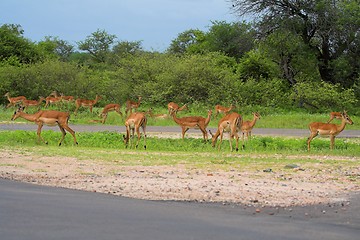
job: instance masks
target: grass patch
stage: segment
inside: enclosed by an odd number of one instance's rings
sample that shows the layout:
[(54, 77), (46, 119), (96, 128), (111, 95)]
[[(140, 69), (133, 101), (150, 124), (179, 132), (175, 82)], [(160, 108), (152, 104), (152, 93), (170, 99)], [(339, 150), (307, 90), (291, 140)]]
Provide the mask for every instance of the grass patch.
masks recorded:
[[(48, 146), (41, 142), (37, 143), (37, 136), (35, 131), (19, 131), (2, 131), (0, 135), (0, 147), (4, 148), (9, 147), (15, 148), (24, 152), (28, 151), (35, 152), (51, 156), (57, 155), (70, 157), (74, 157), (80, 159), (92, 159), (111, 162), (115, 164), (122, 164), (126, 162), (131, 165), (134, 164), (153, 165), (171, 165), (191, 163), (195, 165), (210, 165), (214, 164), (223, 166), (250, 163), (264, 157), (263, 163), (270, 159), (273, 163), (276, 159), (282, 159), (281, 161), (293, 155), (302, 155), (307, 162), (308, 156), (315, 155), (350, 156), (360, 157), (360, 145), (358, 139), (336, 139), (334, 151), (329, 149), (330, 141), (328, 138), (317, 138), (312, 141), (312, 150), (309, 154), (307, 151), (306, 138), (262, 137), (255, 136), (250, 141), (245, 141), (245, 149), (235, 152), (230, 152), (229, 144), (228, 140), (223, 141), (221, 150), (211, 147), (210, 141), (205, 144), (202, 139), (187, 138), (183, 140), (179, 139), (147, 138), (147, 150), (143, 150), (143, 137), (141, 140), (138, 149), (125, 148), (122, 138), (122, 134), (112, 132), (77, 133), (78, 146), (74, 145), (72, 136), (67, 134), (62, 146), (57, 146), (62, 133), (49, 130), (43, 131), (42, 136), (48, 142)], [(254, 159), (251, 157), (254, 153), (257, 157)]]
[[(256, 128), (276, 128), (299, 129), (307, 129), (310, 122), (326, 122), (329, 118), (329, 114), (312, 114), (304, 112), (273, 112), (264, 110), (263, 113), (260, 109), (261, 119), (256, 122)], [(68, 111), (72, 114), (70, 120), (71, 124), (100, 124), (93, 121), (94, 120), (101, 120), (98, 116), (102, 109), (98, 107), (94, 108), (91, 114), (87, 108), (80, 108), (76, 117), (73, 113), (73, 108), (62, 108), (50, 107), (49, 109), (64, 111)], [(156, 119), (148, 117), (148, 126), (176, 126), (176, 124), (171, 117), (164, 119)], [(179, 117), (186, 116), (201, 116), (206, 117), (208, 108), (204, 107), (203, 108), (197, 107), (179, 113)], [(124, 125), (125, 118), (114, 112), (110, 112), (106, 121), (106, 125)], [(14, 112), (14, 108), (7, 109), (3, 108), (0, 108), (0, 122), (9, 122)], [(240, 109), (239, 113), (243, 116), (244, 120), (253, 120), (252, 112), (247, 110), (244, 112)], [(166, 114), (167, 110), (166, 106), (162, 107), (153, 107), (153, 114)], [(215, 118), (214, 113), (209, 125), (211, 127), (217, 127), (217, 124), (223, 115), (220, 115)], [(354, 124), (352, 125), (346, 125), (347, 130), (354, 129), (360, 130), (360, 124)], [(360, 122), (360, 117), (354, 116), (349, 112), (350, 117), (355, 123)], [(141, 106), (140, 111), (147, 111), (151, 106)], [(34, 113), (38, 109), (29, 109), (29, 113)], [(25, 119), (18, 119), (17, 122), (27, 122)], [(333, 120), (333, 123), (339, 124), (340, 120)], [(124, 114), (124, 109), (121, 110)]]

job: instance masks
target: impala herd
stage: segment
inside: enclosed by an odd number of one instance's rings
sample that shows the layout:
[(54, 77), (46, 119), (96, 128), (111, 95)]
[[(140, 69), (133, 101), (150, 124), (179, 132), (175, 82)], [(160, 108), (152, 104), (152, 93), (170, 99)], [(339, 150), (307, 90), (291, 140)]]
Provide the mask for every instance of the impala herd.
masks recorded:
[[(75, 116), (80, 107), (87, 107), (92, 113), (93, 106), (102, 98), (97, 94), (94, 100), (82, 99), (80, 98), (76, 99), (72, 96), (66, 96), (55, 91), (45, 98), (40, 96), (38, 100), (29, 100), (24, 96), (11, 97), (9, 92), (4, 95), (8, 99), (9, 103), (6, 107), (19, 106), (14, 113), (11, 120), (15, 120), (20, 117), (32, 122), (38, 125), (37, 134), (40, 141), (47, 143), (41, 136), (41, 130), (44, 125), (55, 126), (57, 125), (62, 133), (62, 137), (59, 142), (61, 146), (67, 131), (73, 136), (74, 142), (77, 145), (75, 133), (68, 125), (70, 113), (52, 110), (40, 110), (32, 115), (24, 112), (25, 108), (30, 107), (39, 107), (44, 100), (46, 102), (45, 107), (63, 102), (75, 102)], [(170, 116), (182, 129), (182, 139), (184, 139), (185, 134), (190, 128), (198, 129), (202, 132), (204, 141), (207, 142), (208, 136), (206, 129), (211, 119), (212, 114), (212, 110), (208, 110), (208, 114), (206, 118), (199, 116), (176, 117), (178, 112), (188, 109), (187, 104), (180, 106), (172, 101), (168, 105), (168, 114), (153, 114), (151, 108), (146, 112), (137, 112), (142, 100), (140, 95), (137, 101), (127, 100), (125, 104), (125, 119), (126, 134), (123, 135), (125, 146), (132, 145), (135, 131), (137, 135), (137, 140), (135, 146), (137, 148), (141, 138), (140, 127), (143, 131), (144, 149), (146, 149), (146, 135), (147, 115), (154, 118), (166, 118)], [(229, 133), (230, 150), (233, 151), (232, 142), (234, 138), (236, 142), (236, 152), (239, 148), (239, 132), (242, 132), (242, 148), (244, 148), (244, 138), (250, 139), (252, 130), (260, 116), (259, 112), (253, 112), (253, 119), (245, 122), (240, 114), (231, 111), (235, 109), (234, 105), (227, 107), (215, 105), (215, 118), (220, 114), (224, 115), (219, 121), (216, 133), (214, 135), (209, 129), (209, 132), (212, 137), (211, 143), (214, 148), (219, 137), (221, 142), (217, 146), (220, 151), (224, 132)], [(326, 123), (320, 122), (313, 122), (309, 124), (310, 135), (307, 141), (308, 152), (310, 149), (310, 142), (318, 135), (323, 135), (330, 136), (330, 149), (334, 148), (335, 137), (344, 130), (346, 124), (352, 125), (353, 122), (345, 111), (341, 112), (330, 112), (330, 118)], [(112, 103), (106, 105), (98, 116), (102, 118), (101, 122), (104, 124), (110, 111), (116, 111), (122, 118), (121, 105)], [(342, 123), (338, 124), (329, 123), (334, 119), (340, 119)]]

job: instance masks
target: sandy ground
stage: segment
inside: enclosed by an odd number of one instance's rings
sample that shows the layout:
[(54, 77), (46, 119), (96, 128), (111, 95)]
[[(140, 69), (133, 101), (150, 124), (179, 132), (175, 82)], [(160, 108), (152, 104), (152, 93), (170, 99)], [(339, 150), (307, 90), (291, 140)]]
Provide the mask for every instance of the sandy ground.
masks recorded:
[[(104, 193), (141, 199), (158, 200), (170, 200), (233, 203), (263, 206), (302, 206), (314, 204), (329, 204), (349, 201), (352, 194), (360, 192), (360, 167), (354, 167), (338, 166), (331, 169), (319, 165), (308, 169), (296, 168), (284, 171), (225, 171), (221, 170), (209, 172), (205, 170), (193, 169), (182, 165), (172, 166), (117, 166), (113, 164), (89, 160), (79, 160), (75, 158), (55, 157), (40, 157), (33, 154), (5, 150), (0, 153), (0, 177), (2, 178), (44, 185)], [(327, 157), (321, 156), (324, 160), (331, 159), (341, 160), (345, 159), (359, 163), (360, 157)]]

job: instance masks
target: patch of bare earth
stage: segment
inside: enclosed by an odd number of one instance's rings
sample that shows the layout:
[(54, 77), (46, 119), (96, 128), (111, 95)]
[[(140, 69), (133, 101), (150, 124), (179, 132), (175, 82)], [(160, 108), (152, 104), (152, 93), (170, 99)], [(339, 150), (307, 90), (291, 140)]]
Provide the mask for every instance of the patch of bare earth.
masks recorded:
[[(297, 168), (284, 170), (266, 172), (258, 170), (229, 171), (221, 170), (213, 171), (201, 170), (182, 165), (172, 166), (118, 166), (110, 163), (88, 160), (79, 160), (74, 158), (58, 157), (42, 157), (32, 154), (27, 154), (7, 151), (3, 151), (0, 155), (0, 177), (2, 178), (37, 184), (104, 193), (141, 199), (158, 200), (170, 200), (216, 202), (226, 202), (246, 204), (253, 204), (267, 206), (287, 206), (332, 203), (340, 201), (346, 201), (352, 193), (360, 190), (359, 185), (360, 167), (324, 169), (320, 166), (310, 169), (301, 169)], [(359, 162), (360, 158), (350, 158), (346, 160)]]

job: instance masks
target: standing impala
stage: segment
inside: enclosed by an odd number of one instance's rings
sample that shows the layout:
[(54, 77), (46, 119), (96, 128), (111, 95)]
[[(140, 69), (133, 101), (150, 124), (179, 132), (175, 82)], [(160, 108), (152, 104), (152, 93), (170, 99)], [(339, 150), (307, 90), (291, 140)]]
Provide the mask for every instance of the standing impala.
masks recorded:
[(236, 108), (235, 105), (231, 105), (230, 107), (225, 107), (220, 105), (216, 105), (215, 108), (215, 113), (216, 111), (215, 117), (217, 117), (219, 113), (222, 113), (226, 115), (227, 114), (232, 110)]
[(199, 129), (202, 131), (204, 140), (206, 142), (208, 138), (208, 137), (206, 129), (210, 121), (212, 113), (212, 110), (208, 110), (208, 114), (207, 118), (206, 118), (199, 116), (191, 116), (179, 118), (177, 118), (176, 113), (174, 110), (171, 114), (171, 115), (176, 123), (181, 126), (182, 130), (182, 138), (183, 140), (185, 134), (190, 128)]
[[(241, 115), (237, 113), (233, 112), (225, 116), (219, 121), (218, 126), (217, 132), (213, 135), (209, 129), (209, 131), (212, 136), (212, 146), (215, 147), (217, 139), (220, 135), (220, 142), (218, 146), (219, 151), (221, 148), (222, 141), (224, 132), (229, 132), (229, 137), (230, 149), (232, 152), (232, 138), (235, 138), (236, 142), (236, 151), (238, 151), (238, 138), (239, 140), (238, 132), (240, 131), (242, 124), (243, 120)], [(243, 142), (243, 146), (244, 148), (244, 144)]]
[(22, 105), (24, 108), (32, 106), (38, 106), (43, 102), (45, 98), (43, 97), (39, 97), (39, 100), (27, 100), (27, 99), (22, 101)]
[(76, 115), (78, 110), (81, 106), (84, 107), (89, 107), (91, 114), (92, 112), (93, 107), (101, 98), (101, 96), (97, 95), (96, 94), (96, 98), (94, 100), (82, 99), (76, 99), (75, 103), (76, 107), (74, 114)]
[(171, 116), (172, 111), (173, 112), (175, 112), (176, 113), (185, 109), (189, 110), (188, 109), (187, 104), (185, 104), (181, 107), (179, 107), (179, 105), (173, 102), (169, 102), (171, 103), (168, 103), (168, 111)]
[(26, 98), (25, 96), (11, 97), (10, 98), (10, 93), (8, 92), (3, 96), (7, 97), (7, 98), (9, 102), (9, 103), (6, 108), (9, 108), (11, 106), (15, 106), (17, 104), (23, 103), (21, 102), (27, 99)]
[(132, 109), (137, 109), (140, 105), (142, 97), (140, 95), (138, 98), (138, 102), (130, 101), (132, 100), (127, 100), (126, 103), (125, 115), (128, 115), (129, 112), (131, 114), (132, 113)]
[(75, 132), (68, 126), (68, 121), (70, 116), (69, 113), (65, 112), (61, 112), (52, 110), (44, 111), (41, 110), (34, 114), (28, 114), (23, 112), (24, 108), (23, 107), (19, 107), (14, 113), (14, 114), (11, 119), (11, 120), (15, 120), (19, 117), (23, 118), (31, 122), (35, 122), (38, 126), (37, 133), (38, 137), (38, 141), (41, 140), (45, 143), (47, 144), (47, 143), (41, 136), (41, 131), (44, 124), (50, 126), (54, 126), (58, 125), (62, 133), (62, 137), (60, 141), (59, 142), (59, 146), (61, 145), (63, 141), (67, 131), (73, 136), (75, 145), (76, 144), (78, 144), (75, 136)]
[(335, 138), (339, 133), (343, 131), (347, 123), (348, 124), (353, 125), (353, 122), (345, 111), (344, 110), (341, 114), (341, 123), (340, 125), (328, 123), (314, 122), (309, 124), (310, 136), (307, 141), (308, 147), (308, 151), (310, 151), (310, 143), (318, 134), (330, 136), (331, 143), (330, 144), (330, 149), (334, 149)]
[[(135, 147), (137, 148), (141, 137), (140, 130), (140, 126), (143, 130), (144, 136), (144, 148), (146, 151), (146, 129), (147, 119), (145, 113), (139, 112), (134, 112), (136, 113), (131, 113), (129, 117), (126, 119), (125, 123), (126, 131), (126, 135), (123, 136), (126, 147), (127, 149), (130, 139), (130, 138), (134, 139), (134, 133), (136, 130), (137, 136), (137, 141)], [(131, 146), (132, 144), (133, 140), (132, 142), (131, 140)]]
[(102, 124), (104, 124), (107, 118), (108, 114), (108, 112), (114, 111), (118, 113), (122, 118), (123, 116), (123, 115), (120, 109), (121, 108), (120, 104), (107, 104), (102, 111), (99, 116), (103, 118), (102, 120)]
[(251, 138), (251, 136), (252, 130), (255, 125), (257, 120), (260, 119), (261, 116), (260, 115), (258, 112), (253, 112), (253, 120), (251, 121), (244, 121), (242, 124), (241, 128), (242, 134), (242, 139), (244, 143), (244, 135), (246, 134), (247, 139)]

